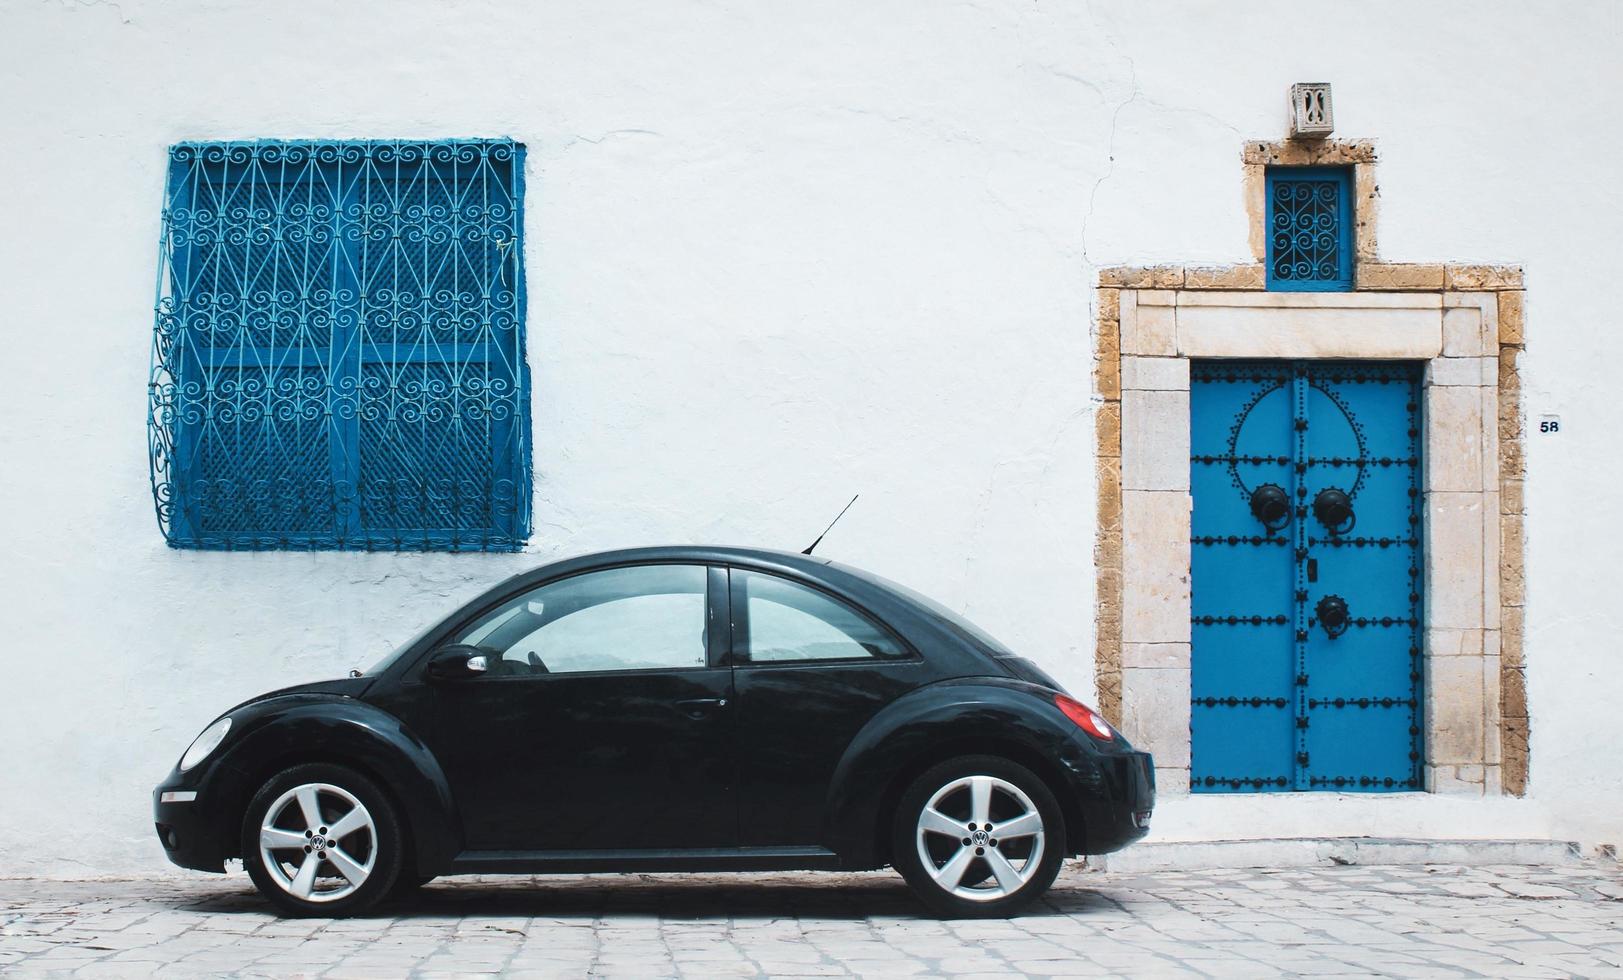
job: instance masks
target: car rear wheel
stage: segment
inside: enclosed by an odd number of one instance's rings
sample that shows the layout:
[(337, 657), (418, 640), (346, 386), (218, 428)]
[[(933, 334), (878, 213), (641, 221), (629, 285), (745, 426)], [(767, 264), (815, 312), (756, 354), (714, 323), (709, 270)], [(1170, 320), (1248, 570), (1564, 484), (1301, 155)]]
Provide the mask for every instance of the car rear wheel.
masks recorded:
[(942, 762), (920, 775), (903, 791), (894, 820), (892, 844), (893, 863), (922, 901), (937, 914), (948, 918), (1008, 916), (1042, 895), (1052, 883), (1063, 861), (1066, 836), (1060, 808), (1047, 786), (1029, 770), (1000, 756), (969, 756)]
[(295, 916), (344, 916), (365, 910), (390, 893), (402, 868), (402, 837), (399, 817), (387, 797), (371, 780), (348, 768), (327, 764), (304, 764), (287, 769), (268, 780), (249, 803), (242, 826), (242, 853), (245, 866), (258, 890), (284, 913)]

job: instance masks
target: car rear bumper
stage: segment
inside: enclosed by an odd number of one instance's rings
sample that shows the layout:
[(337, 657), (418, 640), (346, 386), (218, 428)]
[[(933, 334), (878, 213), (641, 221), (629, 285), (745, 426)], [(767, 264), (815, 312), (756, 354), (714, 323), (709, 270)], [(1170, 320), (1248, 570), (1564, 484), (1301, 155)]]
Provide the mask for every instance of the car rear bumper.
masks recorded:
[[(1092, 754), (1084, 765), (1072, 769), (1082, 822), (1079, 853), (1088, 854), (1103, 854), (1118, 850), (1144, 837), (1148, 832), (1155, 799), (1153, 759), (1148, 752), (1127, 751), (1111, 754)], [(1073, 847), (1077, 846), (1077, 838), (1072, 836)]]

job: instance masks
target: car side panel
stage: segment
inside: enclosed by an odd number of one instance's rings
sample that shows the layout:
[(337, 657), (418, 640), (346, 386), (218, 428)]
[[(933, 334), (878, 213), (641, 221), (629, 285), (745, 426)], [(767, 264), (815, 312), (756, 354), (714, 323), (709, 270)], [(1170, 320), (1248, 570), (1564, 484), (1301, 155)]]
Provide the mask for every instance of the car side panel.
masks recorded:
[(850, 742), (884, 706), (935, 676), (923, 661), (823, 664), (739, 664), (734, 671), (738, 710), (736, 743), (741, 789), (739, 800), (739, 841), (744, 846), (825, 844), (824, 808), (836, 770)]

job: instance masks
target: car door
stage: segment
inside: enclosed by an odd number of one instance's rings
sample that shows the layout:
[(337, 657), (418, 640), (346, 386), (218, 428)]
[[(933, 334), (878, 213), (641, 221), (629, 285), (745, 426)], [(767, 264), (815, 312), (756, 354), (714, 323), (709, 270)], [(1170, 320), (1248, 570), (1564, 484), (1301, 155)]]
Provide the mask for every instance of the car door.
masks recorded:
[(490, 664), (486, 675), (436, 684), (439, 749), (464, 827), (468, 850), (544, 851), (720, 847), (736, 845), (736, 785), (729, 727), (730, 669), (721, 663), (726, 645), (725, 584), (723, 573), (692, 564), (653, 564), (590, 571), (531, 589), (475, 619), (449, 642), (480, 647)]
[(824, 811), (833, 774), (850, 741), (882, 707), (920, 683), (926, 665), (901, 639), (875, 619), (845, 601), (808, 584), (757, 571), (734, 568), (729, 570), (735, 690), (737, 695), (736, 740), (740, 781), (740, 840), (744, 846), (788, 846), (822, 844)]

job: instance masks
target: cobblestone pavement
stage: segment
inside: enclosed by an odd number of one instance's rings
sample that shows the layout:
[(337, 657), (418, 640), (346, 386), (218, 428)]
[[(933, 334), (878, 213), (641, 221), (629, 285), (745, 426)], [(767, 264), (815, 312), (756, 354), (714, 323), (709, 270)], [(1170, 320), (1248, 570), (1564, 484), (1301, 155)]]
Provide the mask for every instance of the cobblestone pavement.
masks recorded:
[(1214, 871), (1131, 874), (1067, 869), (1046, 900), (1026, 915), (1007, 921), (938, 921), (924, 917), (897, 878), (887, 873), (705, 876), (616, 876), (438, 881), (411, 900), (353, 920), (286, 920), (273, 917), (242, 875), (93, 882), (0, 880), (0, 974), (106, 977), (199, 975), (389, 977), (498, 973), (514, 976), (1067, 976), (1195, 976), (1344, 975), (1542, 977), (1623, 976), (1623, 875), (1614, 863), (1553, 868), (1361, 867), (1268, 871)]

